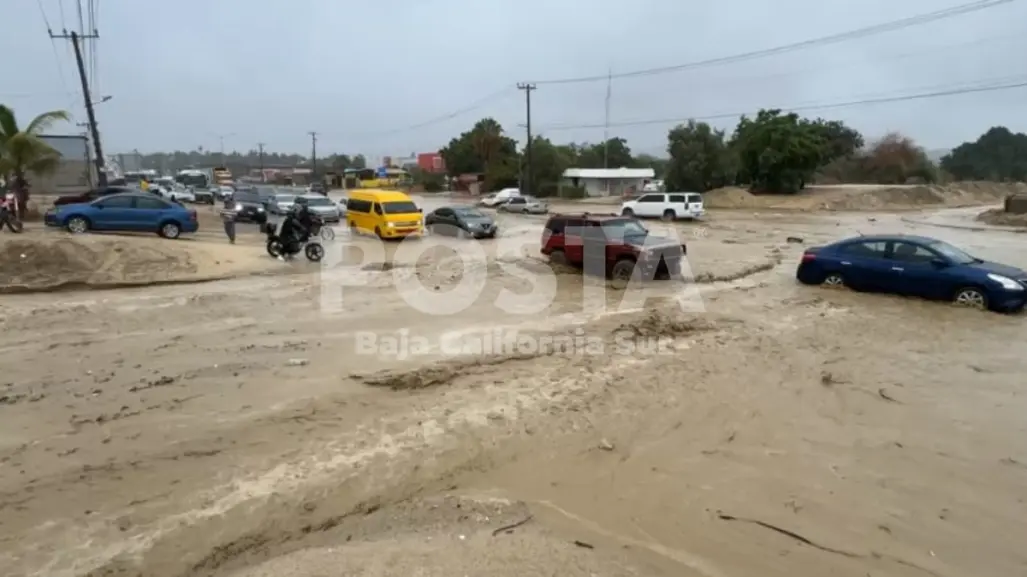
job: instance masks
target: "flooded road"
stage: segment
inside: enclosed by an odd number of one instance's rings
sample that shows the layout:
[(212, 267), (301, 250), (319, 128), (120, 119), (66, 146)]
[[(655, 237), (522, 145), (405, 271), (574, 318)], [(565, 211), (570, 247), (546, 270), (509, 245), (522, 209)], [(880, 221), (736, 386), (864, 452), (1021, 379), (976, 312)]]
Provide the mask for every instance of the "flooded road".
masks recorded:
[[(417, 248), (340, 235), (334, 257), (344, 274), (294, 264), (297, 273), (188, 286), (5, 297), (0, 306), (0, 357), (6, 373), (0, 381), (0, 563), (10, 575), (501, 575), (821, 576), (1017, 575), (1027, 570), (1021, 537), (1027, 517), (1027, 402), (1021, 388), (1027, 328), (1024, 317), (972, 312), (937, 303), (797, 285), (793, 270), (802, 249), (856, 233), (908, 232), (944, 238), (983, 258), (1027, 267), (1019, 235), (933, 226), (961, 218), (958, 213), (892, 214), (784, 214), (718, 211), (705, 222), (650, 228), (685, 239), (696, 282), (659, 291), (637, 306), (611, 290), (599, 309), (584, 302), (590, 283), (564, 270), (553, 276), (537, 254), (543, 218), (500, 215), (503, 242), (424, 242)], [(509, 306), (516, 295), (541, 295), (539, 276), (553, 279), (539, 311)], [(673, 297), (693, 289), (704, 312), (686, 309)], [(452, 287), (477, 275), (485, 281), (476, 292)]]

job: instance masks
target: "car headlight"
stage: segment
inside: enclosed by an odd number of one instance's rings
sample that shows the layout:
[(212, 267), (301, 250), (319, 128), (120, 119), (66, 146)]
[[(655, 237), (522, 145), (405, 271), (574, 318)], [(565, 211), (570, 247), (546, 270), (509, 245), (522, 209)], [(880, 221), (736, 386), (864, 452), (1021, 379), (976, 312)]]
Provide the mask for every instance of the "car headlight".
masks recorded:
[(234, 210), (239, 211), (241, 211), (243, 207), (242, 206), (241, 204), (237, 203), (236, 202), (234, 209)]
[(256, 210), (258, 212), (263, 212), (264, 210), (264, 208), (262, 207), (257, 207)]
[(395, 223), (393, 222), (388, 222), (386, 227), (393, 228), (395, 227)]
[(991, 280), (999, 284), (1004, 290), (1017, 290), (1021, 291), (1024, 290), (1024, 286), (1015, 280), (1004, 276), (992, 273), (990, 273), (986, 276)]

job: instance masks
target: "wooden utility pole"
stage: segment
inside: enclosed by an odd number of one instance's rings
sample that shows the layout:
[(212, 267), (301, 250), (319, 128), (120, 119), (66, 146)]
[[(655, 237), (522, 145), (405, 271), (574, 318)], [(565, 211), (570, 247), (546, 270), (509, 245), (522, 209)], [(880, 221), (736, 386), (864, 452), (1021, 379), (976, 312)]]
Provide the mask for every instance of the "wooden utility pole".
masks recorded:
[(533, 190), (534, 186), (532, 155), (531, 105), (531, 95), (532, 91), (536, 90), (536, 85), (529, 83), (518, 83), (517, 88), (524, 91), (526, 96), (526, 122), (527, 142), (525, 147), (526, 157), (526, 165), (527, 185), (528, 191), (521, 191), (533, 194), (538, 192)]
[(313, 182), (316, 177), (317, 171), (317, 150), (316, 146), (317, 142), (317, 131), (311, 131), (307, 133), (311, 136), (312, 145), (311, 166), (312, 164), (311, 173), (311, 182)]
[(83, 95), (95, 156), (94, 161), (97, 171), (98, 186), (102, 188), (108, 185), (105, 163), (94, 109), (80, 44), (82, 39), (96, 39), (100, 37), (95, 29), (89, 35), (80, 35), (74, 31), (70, 32), (64, 31), (61, 35), (56, 35), (48, 29), (49, 36), (53, 39), (71, 40), (76, 59)]
[(257, 143), (258, 149), (259, 167), (261, 175), (261, 181), (265, 183), (264, 158), (264, 151), (265, 143)]

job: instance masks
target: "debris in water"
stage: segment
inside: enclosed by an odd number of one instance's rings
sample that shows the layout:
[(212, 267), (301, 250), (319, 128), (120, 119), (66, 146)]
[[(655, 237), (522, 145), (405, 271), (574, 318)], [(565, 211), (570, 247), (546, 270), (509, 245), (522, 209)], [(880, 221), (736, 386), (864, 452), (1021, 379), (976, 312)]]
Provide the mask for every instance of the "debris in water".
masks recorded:
[(604, 438), (599, 441), (598, 448), (605, 451), (613, 451), (615, 447), (612, 443)]
[(786, 239), (787, 244), (788, 243), (796, 243), (800, 244), (804, 242), (804, 239), (800, 237), (790, 236)]
[(288, 359), (287, 366), (293, 367), (304, 366), (309, 365), (309, 360), (300, 358)]

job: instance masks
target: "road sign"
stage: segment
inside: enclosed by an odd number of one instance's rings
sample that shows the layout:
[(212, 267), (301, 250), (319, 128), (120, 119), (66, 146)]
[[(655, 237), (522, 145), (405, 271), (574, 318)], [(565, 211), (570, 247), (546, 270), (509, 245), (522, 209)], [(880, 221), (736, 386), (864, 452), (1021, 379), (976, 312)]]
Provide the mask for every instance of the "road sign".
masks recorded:
[(379, 178), (386, 178), (388, 175), (387, 171), (387, 167), (383, 167), (376, 168), (376, 176)]

